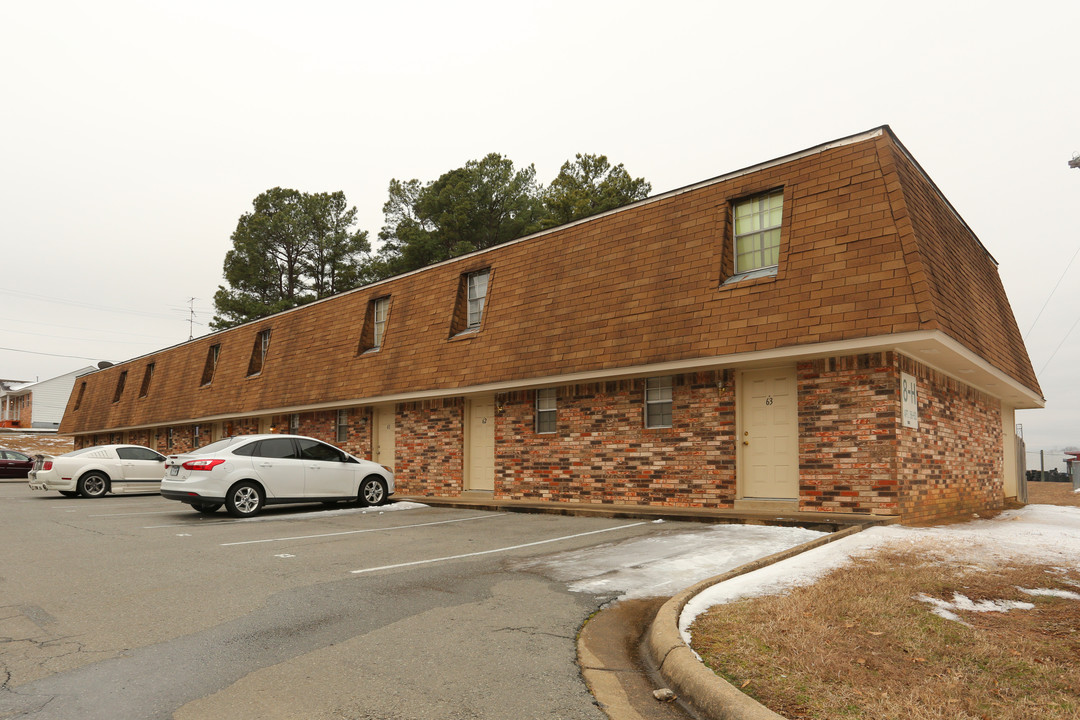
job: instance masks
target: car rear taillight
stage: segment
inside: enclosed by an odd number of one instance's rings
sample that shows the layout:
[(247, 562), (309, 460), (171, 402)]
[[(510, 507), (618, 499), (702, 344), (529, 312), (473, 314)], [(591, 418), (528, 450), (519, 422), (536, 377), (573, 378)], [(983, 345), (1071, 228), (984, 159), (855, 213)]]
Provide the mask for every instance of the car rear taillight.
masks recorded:
[(198, 460), (192, 460), (182, 463), (183, 468), (190, 471), (209, 471), (226, 461), (223, 459), (200, 459)]
[(43, 462), (42, 467), (41, 469), (46, 471), (51, 470), (53, 466), (53, 462), (51, 460), (47, 460)]

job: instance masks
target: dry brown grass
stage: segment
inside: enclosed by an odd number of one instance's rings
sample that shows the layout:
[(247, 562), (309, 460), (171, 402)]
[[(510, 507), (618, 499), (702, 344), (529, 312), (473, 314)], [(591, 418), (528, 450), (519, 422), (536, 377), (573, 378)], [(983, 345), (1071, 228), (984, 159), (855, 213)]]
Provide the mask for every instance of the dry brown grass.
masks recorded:
[(38, 453), (56, 455), (74, 450), (73, 438), (69, 436), (58, 436), (54, 434), (9, 432), (0, 432), (0, 447), (27, 453), (32, 455)]
[[(700, 617), (691, 629), (694, 647), (714, 670), (776, 712), (793, 719), (861, 718), (919, 720), (1080, 718), (1080, 600), (1025, 595), (1018, 588), (1051, 588), (1080, 592), (1080, 573), (1043, 566), (1024, 566), (988, 569), (932, 560), (932, 547), (923, 552), (886, 552), (853, 562), (816, 582), (786, 595), (751, 599), (717, 607)], [(965, 624), (933, 615), (930, 605), (917, 599), (920, 594), (951, 601), (955, 592), (974, 600), (1013, 600), (1034, 603), (1035, 609), (982, 613), (957, 611)]]
[(1074, 493), (1071, 483), (1033, 482), (1028, 484), (1028, 499), (1031, 504), (1045, 504), (1075, 506), (1080, 507), (1080, 493)]

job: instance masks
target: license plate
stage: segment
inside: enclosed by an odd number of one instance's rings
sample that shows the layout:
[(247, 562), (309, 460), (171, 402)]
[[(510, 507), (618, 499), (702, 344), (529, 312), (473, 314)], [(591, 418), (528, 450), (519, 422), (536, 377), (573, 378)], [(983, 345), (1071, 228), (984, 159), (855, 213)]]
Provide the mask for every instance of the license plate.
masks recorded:
[(168, 473), (170, 476), (174, 476), (178, 475), (179, 467), (174, 465), (175, 466), (170, 466)]

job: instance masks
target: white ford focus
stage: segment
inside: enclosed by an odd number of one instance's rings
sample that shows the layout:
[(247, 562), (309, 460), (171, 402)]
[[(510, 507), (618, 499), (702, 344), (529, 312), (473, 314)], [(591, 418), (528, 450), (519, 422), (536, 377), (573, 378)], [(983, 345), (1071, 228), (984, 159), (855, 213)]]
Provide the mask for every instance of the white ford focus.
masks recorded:
[(228, 513), (235, 517), (253, 517), (269, 504), (320, 502), (357, 501), (367, 505), (382, 505), (394, 491), (394, 474), (389, 468), (370, 461), (359, 459), (331, 445), (310, 437), (272, 434), (230, 437), (210, 444), (189, 453), (169, 456), (165, 464), (165, 474), (160, 491), (163, 497), (189, 504), (200, 513), (213, 513), (224, 505)]
[(59, 456), (43, 455), (36, 456), (34, 465), (28, 474), (30, 488), (38, 490), (55, 490), (66, 496), (101, 497), (108, 493), (136, 493), (157, 492), (164, 472), (164, 456), (147, 447), (132, 445), (113, 444), (82, 448)]

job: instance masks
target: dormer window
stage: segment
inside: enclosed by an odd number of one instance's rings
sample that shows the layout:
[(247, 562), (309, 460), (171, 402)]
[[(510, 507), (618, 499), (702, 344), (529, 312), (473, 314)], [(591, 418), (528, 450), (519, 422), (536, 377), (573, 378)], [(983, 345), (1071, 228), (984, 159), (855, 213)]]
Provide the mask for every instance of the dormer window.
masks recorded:
[(491, 267), (464, 273), (460, 277), (457, 295), (452, 319), (450, 337), (468, 337), (480, 330), (482, 326), (491, 277)]
[(363, 328), (361, 332), (361, 338), (358, 353), (375, 352), (381, 348), (384, 340), (387, 325), (390, 306), (390, 296), (373, 299), (369, 302)]
[(144, 375), (138, 397), (143, 398), (147, 396), (154, 373), (155, 363), (148, 363), (145, 368)]
[(210, 385), (213, 380), (216, 371), (216, 367), (220, 352), (220, 343), (209, 346), (208, 350), (201, 381), (201, 386), (205, 386)]
[(377, 349), (382, 346), (383, 339), (385, 332), (389, 308), (389, 298), (385, 297), (374, 300), (373, 309), (373, 337), (374, 343), (373, 347)]
[(257, 333), (254, 343), (248, 369), (247, 376), (256, 376), (260, 374), (263, 369), (269, 346), (271, 333), (271, 329), (267, 328)]
[(735, 204), (733, 213), (734, 227), (734, 274), (741, 275), (778, 266), (783, 208), (783, 190), (777, 190), (740, 201)]
[(120, 373), (117, 383), (114, 395), (113, 402), (116, 403), (120, 401), (126, 383), (127, 373), (126, 369)]

